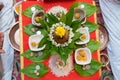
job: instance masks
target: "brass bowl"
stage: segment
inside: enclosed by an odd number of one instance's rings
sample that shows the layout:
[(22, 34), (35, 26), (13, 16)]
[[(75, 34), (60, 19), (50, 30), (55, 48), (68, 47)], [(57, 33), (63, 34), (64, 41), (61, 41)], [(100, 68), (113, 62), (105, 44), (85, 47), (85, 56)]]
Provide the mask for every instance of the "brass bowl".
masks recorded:
[(100, 56), (101, 62), (103, 65), (103, 67), (107, 66), (109, 63), (109, 58), (107, 54), (103, 53), (101, 53)]
[(19, 28), (19, 22), (16, 22), (10, 29), (8, 34), (9, 36), (8, 35), (9, 39), (9, 42), (10, 44), (15, 50), (20, 51), (20, 41)]
[(17, 15), (21, 14), (19, 13), (20, 9), (19, 11), (20, 7), (20, 6), (22, 2), (22, 1), (18, 1), (20, 2), (15, 3), (13, 7), (14, 10)]
[(101, 43), (100, 51), (104, 50), (107, 46), (108, 42), (108, 33), (106, 29), (103, 25), (100, 24), (99, 31), (99, 40)]

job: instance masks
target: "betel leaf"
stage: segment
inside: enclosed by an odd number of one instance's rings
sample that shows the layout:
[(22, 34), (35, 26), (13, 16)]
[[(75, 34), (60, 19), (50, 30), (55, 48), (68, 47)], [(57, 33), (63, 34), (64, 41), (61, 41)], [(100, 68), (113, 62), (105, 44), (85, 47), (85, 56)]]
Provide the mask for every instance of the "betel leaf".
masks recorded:
[(84, 25), (89, 28), (89, 32), (93, 32), (94, 30), (98, 29), (99, 25), (95, 23), (87, 21), (86, 22)]
[(84, 76), (90, 76), (96, 73), (102, 66), (103, 65), (99, 62), (95, 60), (91, 60), (90, 67), (90, 69), (84, 70), (83, 71), (83, 66), (81, 65), (75, 64), (75, 69), (78, 73), (79, 75)]
[(68, 58), (68, 55), (72, 53), (73, 51), (74, 50), (67, 48), (69, 47), (66, 47), (62, 48), (58, 48), (58, 53), (63, 61), (66, 62)]
[(49, 32), (50, 29), (46, 21), (44, 20), (40, 20), (40, 23), (43, 28), (44, 28)]
[(46, 45), (45, 50), (49, 50), (48, 51), (51, 49), (51, 45), (52, 45), (51, 41), (49, 41), (47, 40), (45, 44)]
[(34, 5), (30, 7), (29, 7), (23, 11), (23, 14), (28, 17), (31, 18), (32, 18), (32, 16), (33, 12), (32, 12), (31, 8), (34, 7), (39, 10), (43, 10), (43, 8), (39, 5)]
[(58, 53), (58, 49), (55, 45), (51, 45), (50, 53), (51, 55), (57, 53)]
[[(20, 55), (23, 56), (33, 61), (34, 62), (42, 62), (43, 61), (51, 55), (47, 52), (45, 51), (44, 51), (37, 53), (39, 52), (34, 52), (30, 50), (28, 50), (26, 51)], [(33, 53), (33, 56), (31, 56), (31, 53)]]
[[(48, 68), (44, 65), (41, 63), (33, 63), (35, 64), (31, 64), (29, 65), (20, 71), (30, 77), (34, 78), (38, 78), (42, 77), (48, 72)], [(36, 66), (38, 66), (39, 64), (40, 68), (38, 71), (39, 75), (38, 76), (33, 72), (36, 70)]]
[(74, 49), (75, 48), (75, 44), (76, 43), (73, 42), (69, 43), (68, 47), (71, 49)]
[(75, 32), (74, 35), (73, 39), (72, 37), (72, 42), (76, 42), (76, 40), (80, 39), (80, 36), (83, 35), (79, 32)]
[(60, 21), (56, 18), (58, 17), (56, 17), (52, 14), (46, 14), (48, 21), (49, 25), (52, 26), (54, 24), (59, 22)]
[(72, 22), (74, 13), (74, 9), (71, 8), (67, 13), (66, 16), (66, 23), (65, 21), (66, 25), (70, 26)]
[(40, 42), (39, 41), (38, 48), (39, 48), (45, 45), (46, 42), (47, 44), (47, 37), (49, 36), (44, 36)]
[(40, 29), (41, 34), (45, 36), (49, 35), (48, 34), (48, 31), (42, 28), (43, 29)]
[(90, 40), (88, 44), (87, 45), (87, 46), (90, 50), (92, 53), (100, 48), (100, 42), (94, 40)]
[(77, 7), (83, 5), (84, 5), (83, 11), (84, 10), (86, 12), (86, 16), (90, 16), (97, 11), (97, 7), (93, 5), (83, 2), (76, 2), (70, 7), (73, 8)]
[(81, 21), (79, 20), (75, 20), (77, 21), (73, 21), (70, 27), (72, 28), (74, 32), (81, 27)]
[(64, 52), (67, 54), (69, 54), (73, 53), (73, 50), (66, 46), (65, 48), (64, 46)]
[(58, 46), (58, 53), (63, 61), (66, 62), (67, 58), (68, 58), (68, 54), (65, 53), (63, 49), (64, 48), (59, 48)]
[(29, 24), (29, 25), (24, 26), (24, 32), (29, 35), (32, 35), (36, 33), (32, 31), (32, 27), (33, 28), (35, 29), (36, 28), (33, 24)]
[[(33, 35), (36, 34), (36, 33), (39, 29), (43, 35), (46, 36), (48, 33), (45, 29), (37, 27), (32, 24), (31, 24), (24, 26), (24, 32), (29, 35)], [(33, 28), (35, 31), (34, 33), (32, 30)]]
[(61, 15), (60, 22), (61, 22), (65, 23), (66, 21), (66, 16), (64, 12), (62, 12), (62, 17)]
[(75, 50), (82, 47), (81, 45), (78, 45), (74, 42), (71, 43), (67, 46), (74, 51)]

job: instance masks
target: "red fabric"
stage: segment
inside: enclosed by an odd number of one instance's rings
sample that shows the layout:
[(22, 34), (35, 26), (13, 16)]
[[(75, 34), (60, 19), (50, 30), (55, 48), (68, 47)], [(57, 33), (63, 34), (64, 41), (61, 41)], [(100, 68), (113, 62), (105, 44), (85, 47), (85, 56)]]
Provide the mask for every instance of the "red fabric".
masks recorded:
[[(79, 74), (74, 71), (76, 70), (71, 71), (71, 72), (68, 76), (64, 77), (61, 77), (59, 78), (54, 75), (50, 72), (50, 71), (49, 69), (49, 73), (48, 73), (43, 77), (39, 79), (33, 79), (25, 75), (24, 78), (24, 80), (99, 80), (100, 78), (100, 76), (99, 71), (93, 75), (88, 77), (83, 77), (79, 75)], [(69, 8), (74, 1), (57, 2), (44, 2), (30, 1), (26, 1), (28, 2), (23, 2), (22, 5), (22, 10), (24, 10), (30, 6), (34, 5), (32, 4), (37, 4), (43, 6), (46, 11), (53, 6), (59, 5), (64, 7), (68, 9), (69, 9)], [(28, 44), (28, 38), (29, 36), (24, 33), (24, 29), (23, 31), (23, 47), (24, 51), (28, 49), (29, 49)], [(31, 19), (23, 15), (22, 16), (22, 26), (23, 26), (27, 25), (31, 23)], [(32, 63), (31, 61), (25, 58), (24, 59), (24, 66), (26, 66)], [(91, 33), (90, 34), (90, 35), (92, 39), (96, 39), (96, 34), (97, 33), (93, 32)], [(97, 51), (91, 56), (95, 59), (98, 60), (98, 56)], [(77, 0), (75, 1), (80, 1), (90, 3), (92, 4), (92, 0)], [(94, 16), (92, 16), (88, 18), (88, 20), (93, 22), (95, 21)], [(48, 58), (45, 62), (45, 65), (48, 65), (48, 60), (49, 60)]]

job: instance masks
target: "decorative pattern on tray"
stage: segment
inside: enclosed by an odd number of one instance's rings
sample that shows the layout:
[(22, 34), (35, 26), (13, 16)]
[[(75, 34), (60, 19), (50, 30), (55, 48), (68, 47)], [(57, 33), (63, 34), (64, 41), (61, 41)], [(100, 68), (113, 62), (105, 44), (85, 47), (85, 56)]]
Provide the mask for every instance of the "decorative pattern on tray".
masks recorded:
[[(43, 80), (57, 80), (57, 79), (61, 80), (65, 79), (66, 80), (70, 80), (68, 79), (74, 80), (74, 78), (76, 78), (75, 80), (81, 80), (79, 79), (89, 80), (94, 79), (99, 80), (100, 74), (98, 70), (100, 69), (102, 65), (99, 61), (99, 50), (100, 44), (97, 40), (97, 30), (99, 26), (95, 23), (95, 18), (93, 14), (96, 12), (97, 8), (93, 5), (87, 3), (92, 3), (92, 1), (88, 0), (85, 2), (80, 2), (80, 0), (78, 0), (79, 2), (70, 1), (68, 2), (56, 2), (52, 3), (38, 2), (32, 1), (34, 2), (23, 2), (22, 5), (22, 13), (23, 39), (23, 45), (22, 43), (23, 49), (23, 53), (21, 53), (21, 56), (23, 56), (23, 64), (22, 62), (24, 68), (20, 71), (25, 74), (24, 79), (26, 80), (30, 80), (32, 78), (39, 78)], [(68, 4), (66, 7), (65, 3)]]

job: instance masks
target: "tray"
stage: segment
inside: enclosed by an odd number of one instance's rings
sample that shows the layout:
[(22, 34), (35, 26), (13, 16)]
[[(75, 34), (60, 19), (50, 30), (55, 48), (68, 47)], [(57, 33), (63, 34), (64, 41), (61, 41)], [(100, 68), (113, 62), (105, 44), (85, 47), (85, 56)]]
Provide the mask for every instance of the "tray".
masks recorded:
[[(49, 71), (49, 73), (48, 73), (43, 77), (39, 79), (33, 79), (23, 74), (22, 75), (22, 80), (99, 80), (101, 75), (101, 74), (100, 70), (95, 73), (95, 74), (91, 76), (85, 77), (80, 76), (79, 74), (75, 72), (75, 70), (71, 71), (69, 75), (64, 77), (57, 77)], [(57, 2), (59, 1), (55, 2), (44, 2), (30, 1), (26, 1), (28, 2), (23, 2), (22, 5), (22, 10), (24, 10), (30, 6), (36, 4), (40, 5), (44, 7), (46, 11), (48, 10), (53, 6), (59, 5), (65, 7), (66, 9), (70, 9), (69, 8), (73, 2), (74, 2), (76, 1)], [(22, 26), (21, 30), (22, 28), (21, 39), (22, 39), (21, 46), (21, 53), (28, 49), (29, 48), (28, 45), (28, 38), (29, 36), (24, 33), (24, 29)], [(19, 25), (24, 26), (31, 23), (31, 19), (26, 17), (27, 16), (21, 15), (20, 14), (20, 18), (21, 24)], [(28, 65), (33, 63), (29, 60), (25, 58), (21, 57), (21, 68), (23, 68)], [(97, 30), (95, 31), (91, 33), (90, 32), (90, 37), (95, 40), (98, 40), (98, 32)], [(97, 52), (96, 50), (92, 56), (92, 58), (93, 58), (99, 61), (100, 60), (99, 49)], [(94, 15), (93, 15), (87, 19), (91, 21), (93, 22), (96, 22), (96, 18), (95, 20), (96, 16)], [(91, 0), (75, 0), (77, 1), (81, 2), (80, 1), (89, 3), (93, 4), (93, 1)], [(48, 62), (49, 58), (46, 60), (45, 60), (44, 64), (47, 65), (48, 65)]]

